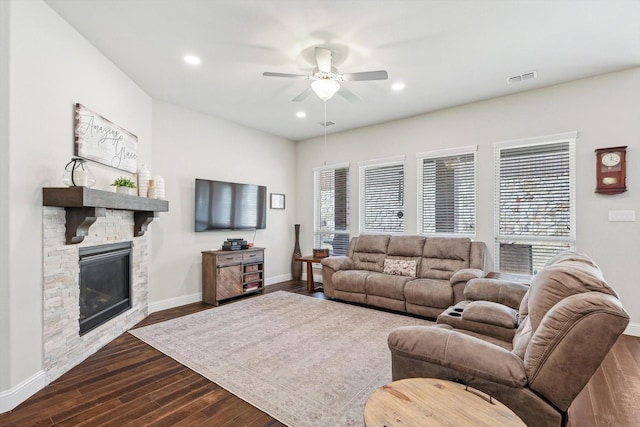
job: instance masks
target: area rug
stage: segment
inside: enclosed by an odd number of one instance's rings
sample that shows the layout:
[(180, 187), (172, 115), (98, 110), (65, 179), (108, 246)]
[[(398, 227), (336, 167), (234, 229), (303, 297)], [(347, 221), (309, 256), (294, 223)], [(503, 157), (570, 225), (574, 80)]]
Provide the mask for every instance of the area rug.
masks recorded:
[(328, 300), (324, 300), (282, 291), (278, 291), (129, 331), (133, 335), (207, 378), (290, 427), (345, 426), (363, 426), (363, 409), (368, 398), (375, 389), (391, 381), (391, 360), (386, 338), (393, 329), (401, 326), (434, 324), (429, 321)]

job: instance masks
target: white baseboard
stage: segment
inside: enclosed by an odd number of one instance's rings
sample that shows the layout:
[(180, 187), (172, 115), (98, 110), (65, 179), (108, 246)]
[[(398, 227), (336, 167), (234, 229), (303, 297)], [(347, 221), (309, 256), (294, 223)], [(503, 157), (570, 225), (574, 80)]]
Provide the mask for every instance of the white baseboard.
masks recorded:
[(159, 311), (193, 303), (202, 301), (202, 293), (197, 293), (171, 298), (155, 302), (149, 303), (149, 313), (153, 313)]
[(40, 371), (28, 378), (9, 390), (4, 391), (0, 391), (0, 413), (8, 412), (13, 409), (46, 386), (46, 376), (44, 371)]
[(265, 281), (265, 286), (267, 286), (286, 281), (288, 281), (292, 280), (292, 277), (290, 273), (282, 275), (268, 278)]
[(640, 337), (640, 324), (638, 323), (629, 323), (629, 324), (623, 333), (626, 335), (634, 336), (636, 337)]
[[(202, 301), (202, 292), (192, 294), (176, 297), (150, 303), (149, 304), (149, 314), (168, 309)], [(273, 277), (265, 279), (265, 286), (271, 285), (285, 281), (291, 280), (291, 273), (279, 276)]]

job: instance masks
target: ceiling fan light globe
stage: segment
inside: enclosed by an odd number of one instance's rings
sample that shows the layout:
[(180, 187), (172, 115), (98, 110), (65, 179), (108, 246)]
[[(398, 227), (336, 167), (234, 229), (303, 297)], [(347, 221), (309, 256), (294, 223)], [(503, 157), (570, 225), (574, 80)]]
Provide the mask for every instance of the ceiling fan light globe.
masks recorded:
[(340, 84), (334, 80), (324, 79), (314, 81), (311, 85), (312, 89), (321, 100), (326, 101), (332, 97), (340, 88)]

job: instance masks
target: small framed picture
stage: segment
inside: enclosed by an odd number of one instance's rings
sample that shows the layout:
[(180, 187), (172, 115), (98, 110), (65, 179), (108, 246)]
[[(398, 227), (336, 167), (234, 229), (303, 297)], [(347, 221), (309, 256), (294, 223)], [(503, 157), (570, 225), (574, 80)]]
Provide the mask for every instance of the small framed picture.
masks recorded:
[(284, 194), (274, 193), (270, 193), (270, 208), (273, 209), (285, 209), (285, 196)]

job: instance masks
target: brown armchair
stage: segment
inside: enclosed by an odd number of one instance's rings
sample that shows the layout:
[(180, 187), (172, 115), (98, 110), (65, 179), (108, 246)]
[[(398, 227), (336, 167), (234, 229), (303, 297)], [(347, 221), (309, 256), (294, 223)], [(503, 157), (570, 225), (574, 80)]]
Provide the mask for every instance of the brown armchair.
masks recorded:
[(568, 252), (555, 256), (534, 278), (531, 287), (520, 304), (518, 329), (510, 343), (477, 333), (455, 329), (448, 325), (443, 325), (399, 328), (389, 335), (388, 342), (392, 357), (392, 375), (394, 380), (412, 377), (431, 377), (461, 382), (495, 397), (511, 409), (529, 426), (564, 426), (567, 421), (567, 411), (572, 401), (587, 383), (629, 322), (629, 317), (621, 304), (615, 291), (607, 285), (598, 266), (585, 255)]

